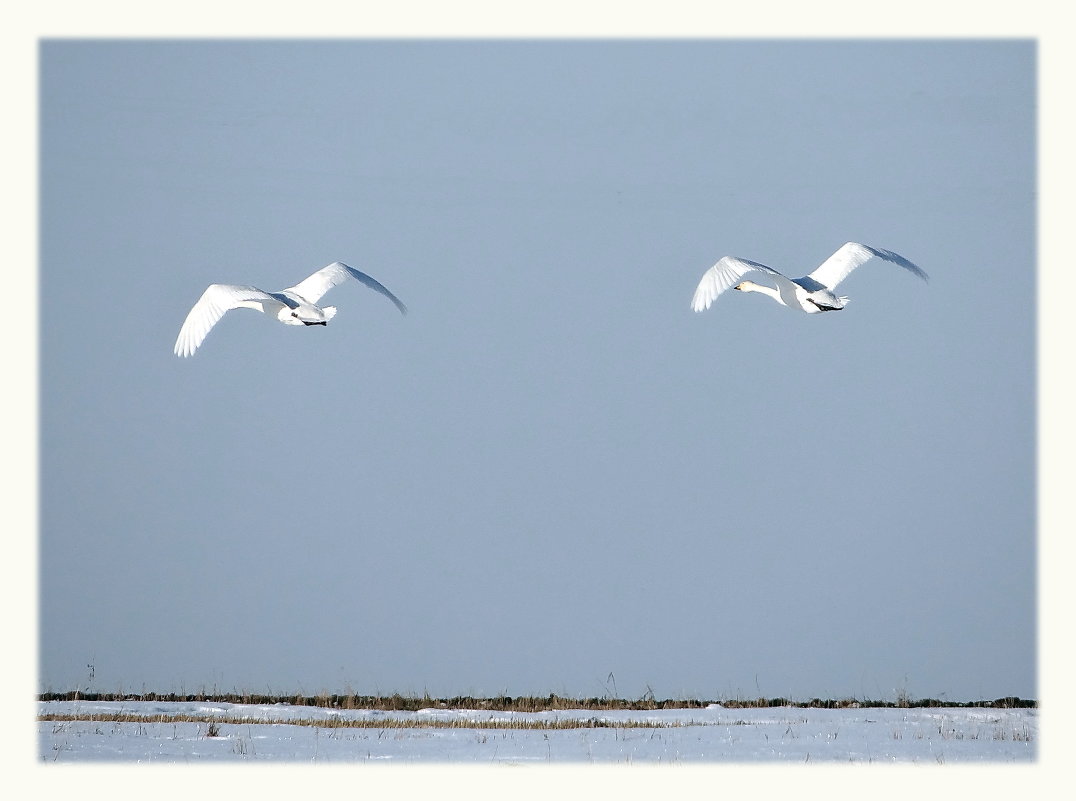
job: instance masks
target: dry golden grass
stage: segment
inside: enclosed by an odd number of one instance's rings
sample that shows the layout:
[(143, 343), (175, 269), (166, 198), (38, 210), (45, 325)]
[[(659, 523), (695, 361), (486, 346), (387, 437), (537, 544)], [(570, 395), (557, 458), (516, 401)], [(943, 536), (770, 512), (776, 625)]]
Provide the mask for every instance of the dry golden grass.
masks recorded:
[(537, 720), (529, 719), (511, 720), (439, 719), (392, 718), (370, 719), (322, 719), (302, 718), (275, 720), (257, 719), (236, 715), (161, 714), (143, 715), (132, 713), (98, 713), (80, 714), (47, 713), (37, 716), (38, 721), (53, 722), (104, 722), (153, 724), (204, 723), (212, 727), (228, 724), (242, 725), (268, 724), (308, 726), (321, 728), (372, 729), (404, 729), (427, 728), (453, 729), (532, 730), (559, 730), (605, 728), (632, 729), (671, 728), (694, 724), (677, 721), (666, 722), (646, 721), (613, 721), (597, 718), (566, 720)]
[(394, 694), (390, 696), (322, 693), (316, 696), (239, 693), (90, 693), (77, 692), (49, 692), (38, 695), (38, 701), (72, 701), (103, 702), (128, 701), (226, 703), (260, 705), (285, 704), (335, 709), (364, 709), (384, 711), (417, 711), (423, 709), (468, 709), (488, 711), (534, 712), (557, 710), (611, 711), (615, 710), (646, 711), (669, 709), (701, 709), (718, 702), (725, 708), (760, 708), (790, 706), (803, 708), (914, 707), (959, 707), (1036, 708), (1037, 701), (1010, 697), (987, 701), (955, 702), (936, 699), (914, 700), (902, 695), (897, 701), (877, 701), (851, 698), (799, 701), (783, 698), (723, 699), (716, 701), (693, 699), (655, 699), (652, 693), (636, 699), (606, 697), (572, 698), (551, 694), (547, 696), (502, 696), (488, 697), (458, 696), (447, 698)]

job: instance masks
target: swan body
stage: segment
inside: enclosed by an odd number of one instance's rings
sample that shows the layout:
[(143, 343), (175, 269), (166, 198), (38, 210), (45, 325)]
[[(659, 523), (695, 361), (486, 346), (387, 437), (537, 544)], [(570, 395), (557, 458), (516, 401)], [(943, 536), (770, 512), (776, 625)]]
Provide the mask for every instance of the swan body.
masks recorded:
[[(696, 289), (692, 301), (692, 309), (697, 312), (707, 310), (719, 296), (730, 287), (740, 291), (763, 293), (781, 304), (811, 314), (843, 309), (849, 301), (849, 297), (836, 295), (832, 290), (857, 267), (875, 257), (901, 266), (924, 280), (928, 280), (927, 274), (916, 265), (897, 253), (849, 241), (835, 252), (810, 274), (800, 278), (790, 279), (771, 267), (755, 262), (731, 256), (725, 256), (705, 272)], [(775, 286), (762, 285), (749, 280), (740, 280), (750, 272), (763, 273), (771, 278)]]
[(174, 347), (174, 353), (181, 357), (191, 356), (201, 344), (213, 326), (231, 309), (250, 308), (273, 316), (286, 325), (324, 325), (335, 316), (337, 309), (333, 306), (319, 306), (318, 302), (331, 288), (351, 279), (357, 280), (385, 296), (395, 304), (403, 315), (408, 310), (397, 297), (375, 279), (341, 262), (337, 261), (315, 272), (294, 286), (271, 294), (253, 286), (222, 284), (211, 284), (189, 312), (181, 328)]

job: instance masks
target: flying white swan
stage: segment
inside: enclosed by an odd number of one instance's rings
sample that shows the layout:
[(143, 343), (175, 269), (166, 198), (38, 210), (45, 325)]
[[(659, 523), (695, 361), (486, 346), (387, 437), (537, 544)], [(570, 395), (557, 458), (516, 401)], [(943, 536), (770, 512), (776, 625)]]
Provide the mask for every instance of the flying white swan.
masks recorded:
[(325, 325), (337, 313), (335, 306), (321, 306), (315, 305), (328, 290), (350, 279), (355, 279), (389, 298), (404, 315), (408, 311), (403, 303), (385, 287), (373, 278), (341, 262), (337, 261), (317, 271), (294, 286), (275, 293), (269, 293), (252, 286), (220, 284), (211, 284), (189, 312), (182, 326), (174, 347), (174, 353), (181, 357), (191, 356), (201, 344), (213, 326), (231, 309), (248, 308), (275, 315), (278, 320), (289, 325)]
[[(790, 279), (766, 265), (726, 255), (705, 272), (695, 291), (692, 301), (693, 311), (700, 312), (708, 309), (719, 295), (731, 287), (740, 291), (764, 293), (783, 305), (810, 313), (816, 313), (842, 309), (849, 301), (848, 297), (835, 295), (833, 291), (854, 269), (875, 256), (903, 267), (924, 280), (928, 279), (927, 273), (899, 254), (854, 242), (847, 242), (810, 274), (800, 278)], [(751, 281), (741, 281), (742, 277), (751, 272), (759, 272), (771, 275), (777, 288), (757, 284)]]

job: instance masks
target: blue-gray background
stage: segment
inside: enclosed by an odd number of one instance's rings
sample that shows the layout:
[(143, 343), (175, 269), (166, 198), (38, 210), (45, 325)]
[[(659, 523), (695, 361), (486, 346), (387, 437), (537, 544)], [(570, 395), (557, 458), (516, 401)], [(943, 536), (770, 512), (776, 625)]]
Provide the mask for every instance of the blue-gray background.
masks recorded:
[[(616, 695), (985, 698), (1035, 695), (1035, 45), (1030, 41), (158, 41), (45, 41), (41, 52), (41, 540), (39, 681), (42, 689)], [(888, 263), (868, 262), (840, 287), (853, 301), (841, 314), (804, 316), (756, 295), (725, 295), (704, 315), (688, 309), (697, 279), (720, 255), (735, 254), (802, 276), (848, 239), (898, 251), (931, 273), (929, 285)], [(210, 282), (248, 283), (277, 291), (337, 258), (376, 276), (410, 306), (407, 318), (357, 283), (326, 296), (341, 311), (327, 328), (290, 328), (245, 310), (226, 315), (190, 361), (170, 352), (185, 314)]]

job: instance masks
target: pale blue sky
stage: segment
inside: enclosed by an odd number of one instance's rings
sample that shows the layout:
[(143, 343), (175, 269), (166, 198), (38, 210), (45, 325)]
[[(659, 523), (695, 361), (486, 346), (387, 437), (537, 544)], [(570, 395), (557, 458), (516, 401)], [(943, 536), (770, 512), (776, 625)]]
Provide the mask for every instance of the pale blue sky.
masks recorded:
[[(1035, 695), (1035, 44), (1025, 41), (185, 41), (45, 42), (41, 51), (41, 401), (40, 688), (85, 686), (92, 663), (95, 689), (604, 694), (675, 696), (817, 696), (985, 698)], [(687, 306), (702, 271), (728, 253), (803, 275), (849, 238), (901, 252), (932, 275), (929, 285), (886, 263), (868, 263), (841, 286), (853, 302), (840, 314), (805, 316), (756, 296), (730, 295), (699, 316)], [(170, 353), (184, 314), (212, 281), (282, 288), (338, 258), (379, 278), (411, 308), (406, 318), (362, 286), (339, 286), (326, 299), (341, 310), (326, 329), (290, 329), (243, 310), (225, 317), (191, 361)]]

